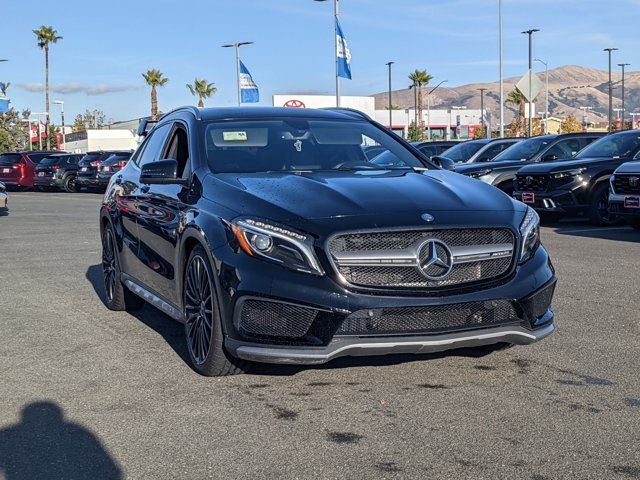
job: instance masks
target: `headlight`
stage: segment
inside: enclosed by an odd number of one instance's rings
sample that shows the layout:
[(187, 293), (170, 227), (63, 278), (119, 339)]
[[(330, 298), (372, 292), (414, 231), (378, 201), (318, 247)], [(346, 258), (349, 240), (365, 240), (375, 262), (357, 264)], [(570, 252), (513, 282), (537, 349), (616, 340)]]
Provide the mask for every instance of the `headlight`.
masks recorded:
[(468, 176), (472, 178), (477, 178), (490, 174), (492, 171), (492, 169), (485, 169), (475, 172), (469, 173)]
[(520, 231), (522, 243), (519, 263), (524, 263), (532, 257), (540, 244), (540, 231), (539, 227), (540, 221), (538, 214), (530, 207), (528, 207), (525, 217), (520, 226)]
[(580, 168), (576, 169), (557, 172), (553, 174), (553, 178), (559, 179), (569, 177), (576, 176), (580, 175), (586, 171), (586, 168)]
[(248, 255), (259, 257), (272, 261), (292, 270), (319, 275), (324, 275), (324, 271), (320, 265), (314, 251), (312, 239), (306, 235), (297, 232), (277, 225), (258, 220), (244, 218), (232, 222), (232, 229), (241, 249)]

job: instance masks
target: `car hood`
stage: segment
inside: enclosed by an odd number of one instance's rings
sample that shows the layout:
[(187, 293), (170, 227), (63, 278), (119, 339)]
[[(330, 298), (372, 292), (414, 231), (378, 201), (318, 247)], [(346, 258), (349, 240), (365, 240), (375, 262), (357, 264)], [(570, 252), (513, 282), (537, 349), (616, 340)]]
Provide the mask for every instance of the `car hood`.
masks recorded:
[(480, 171), (485, 170), (491, 170), (510, 167), (520, 165), (522, 166), (525, 163), (522, 161), (488, 161), (486, 162), (479, 162), (456, 166), (453, 170), (457, 173), (460, 173), (466, 175)]
[(539, 163), (523, 166), (518, 172), (518, 174), (531, 173), (552, 173), (579, 168), (586, 167), (596, 166), (618, 160), (620, 159), (604, 158), (584, 158), (558, 162)]
[(513, 223), (515, 217), (521, 217), (525, 207), (495, 188), (467, 177), (443, 170), (432, 170), (423, 172), (405, 171), (378, 171), (365, 170), (357, 172), (333, 172), (222, 174), (211, 174), (206, 179), (213, 184), (204, 191), (215, 192), (215, 198), (210, 199), (235, 210), (242, 215), (251, 215), (292, 224), (311, 223), (335, 226), (339, 224), (355, 228), (378, 226), (425, 224), (420, 215), (427, 213), (432, 215), (441, 223), (457, 223), (474, 224), (496, 222), (502, 224)]
[(619, 173), (640, 174), (640, 161), (634, 161), (632, 162), (628, 162), (623, 164), (619, 167), (616, 169), (615, 173)]

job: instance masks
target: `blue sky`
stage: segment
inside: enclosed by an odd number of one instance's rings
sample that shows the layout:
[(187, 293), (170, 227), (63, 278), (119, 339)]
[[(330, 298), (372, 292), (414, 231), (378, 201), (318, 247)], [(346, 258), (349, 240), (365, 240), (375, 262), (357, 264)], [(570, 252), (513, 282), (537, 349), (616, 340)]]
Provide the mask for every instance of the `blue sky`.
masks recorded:
[[(194, 102), (184, 85), (199, 76), (215, 83), (219, 90), (206, 104), (223, 106), (235, 103), (235, 68), (232, 50), (219, 47), (224, 43), (249, 40), (257, 43), (244, 49), (241, 56), (260, 88), (262, 103), (269, 104), (273, 93), (331, 93), (333, 89), (333, 39), (331, 2), (319, 3), (312, 0), (150, 0), (68, 1), (10, 0), (3, 5), (4, 19), (0, 35), (0, 57), (11, 61), (0, 64), (0, 81), (11, 81), (9, 92), (14, 107), (43, 111), (45, 97), (37, 88), (43, 81), (43, 56), (31, 31), (42, 24), (55, 26), (63, 40), (52, 47), (50, 80), (56, 90), (51, 97), (64, 99), (67, 119), (87, 108), (103, 110), (108, 118), (123, 120), (149, 114), (149, 93), (140, 74), (150, 68), (159, 68), (171, 81), (159, 91), (159, 104), (162, 111)], [(343, 81), (343, 94), (366, 95), (386, 90), (386, 62), (394, 60), (394, 87), (407, 86), (406, 75), (415, 68), (425, 69), (438, 80), (447, 78), (450, 85), (497, 80), (497, 0), (341, 0), (341, 22), (351, 48), (353, 81)], [(606, 57), (602, 49), (611, 45), (619, 48), (614, 63), (627, 62), (640, 69), (640, 53), (634, 33), (640, 13), (640, 0), (504, 0), (505, 77), (520, 75), (526, 70), (527, 38), (518, 32), (533, 27), (543, 30), (535, 36), (534, 55), (547, 60), (551, 67), (573, 64), (606, 69)]]

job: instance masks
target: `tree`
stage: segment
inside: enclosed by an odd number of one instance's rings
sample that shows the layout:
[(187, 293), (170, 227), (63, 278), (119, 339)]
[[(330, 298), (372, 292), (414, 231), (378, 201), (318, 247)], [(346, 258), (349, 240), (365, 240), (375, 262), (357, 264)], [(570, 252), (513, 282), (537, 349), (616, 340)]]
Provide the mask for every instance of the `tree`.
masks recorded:
[(91, 111), (87, 109), (84, 114), (78, 114), (75, 118), (73, 123), (72, 128), (74, 132), (83, 131), (87, 129), (102, 129), (106, 121), (106, 117), (103, 111), (95, 109)]
[(414, 142), (422, 140), (422, 129), (418, 128), (416, 125), (415, 121), (412, 121), (408, 129), (408, 135), (407, 140), (411, 142)]
[(0, 82), (0, 93), (4, 96), (6, 96), (7, 91), (10, 85), (10, 82), (5, 82), (7, 83)]
[[(391, 110), (401, 110), (401, 107), (398, 105), (391, 105)], [(387, 104), (384, 108), (385, 110), (389, 110), (389, 106)]]
[(198, 96), (198, 107), (204, 107), (203, 99), (209, 98), (216, 93), (217, 89), (213, 83), (208, 83), (206, 79), (199, 80), (195, 77), (194, 84), (186, 84), (187, 88), (193, 96)]
[(164, 77), (162, 72), (157, 69), (151, 69), (144, 73), (142, 75), (146, 82), (151, 88), (151, 116), (152, 120), (157, 120), (158, 115), (157, 94), (157, 87), (162, 87), (168, 82), (168, 78)]
[(568, 115), (562, 120), (560, 127), (560, 133), (577, 133), (583, 131), (583, 126), (574, 115)]
[(409, 74), (408, 78), (413, 82), (412, 85), (418, 89), (418, 102), (419, 130), (421, 133), (423, 119), (422, 115), (423, 105), (423, 94), (422, 87), (427, 86), (434, 77), (430, 75), (424, 70), (420, 70), (416, 69), (415, 71)]
[(20, 112), (11, 107), (7, 113), (0, 113), (0, 153), (6, 151), (10, 151), (19, 149), (28, 148), (28, 142), (27, 138), (28, 132), (28, 125), (26, 121), (31, 113), (27, 110)]
[(50, 117), (49, 113), (50, 109), (49, 98), (49, 45), (56, 43), (63, 38), (57, 34), (57, 31), (50, 26), (46, 26), (42, 25), (38, 30), (33, 30), (33, 33), (36, 35), (39, 47), (43, 49), (45, 54), (45, 111), (47, 112), (46, 117), (46, 139), (47, 149), (51, 149), (50, 138)]
[(517, 107), (518, 111), (517, 122), (515, 119), (510, 126), (513, 136), (519, 137), (524, 135), (526, 125), (525, 120), (525, 111), (526, 97), (516, 88), (507, 95), (505, 103), (510, 104)]
[(475, 128), (474, 135), (474, 139), (481, 139), (486, 138), (486, 134), (487, 134), (485, 126), (479, 126)]

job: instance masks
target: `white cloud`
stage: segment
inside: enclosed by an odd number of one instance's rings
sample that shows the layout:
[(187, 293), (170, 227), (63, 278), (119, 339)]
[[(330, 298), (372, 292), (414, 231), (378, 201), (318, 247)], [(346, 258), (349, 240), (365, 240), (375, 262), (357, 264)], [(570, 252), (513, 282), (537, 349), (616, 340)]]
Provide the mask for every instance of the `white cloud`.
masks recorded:
[[(130, 91), (138, 89), (139, 87), (120, 85), (99, 84), (94, 86), (79, 82), (65, 82), (67, 83), (50, 84), (50, 91), (54, 93), (65, 94), (72, 94), (83, 93), (90, 96)], [(26, 91), (33, 92), (42, 92), (45, 86), (41, 83), (25, 83), (23, 84), (17, 84), (17, 87)]]

